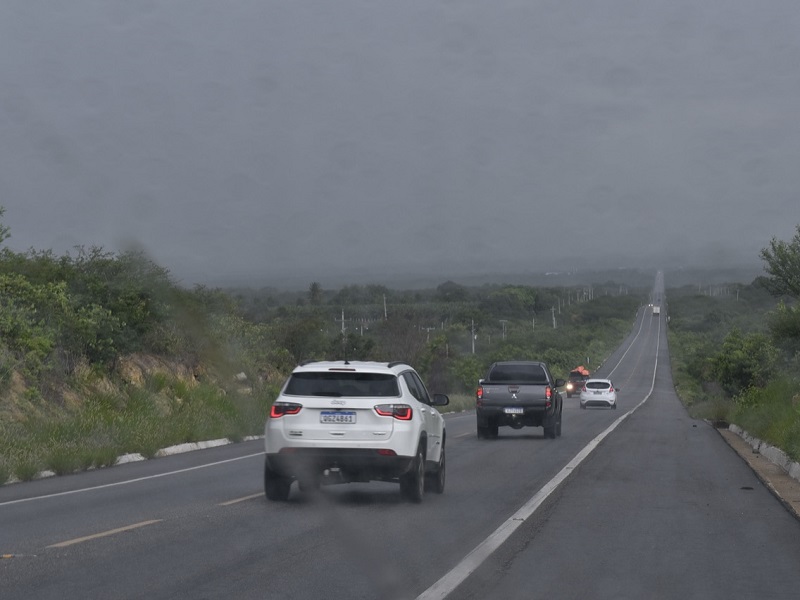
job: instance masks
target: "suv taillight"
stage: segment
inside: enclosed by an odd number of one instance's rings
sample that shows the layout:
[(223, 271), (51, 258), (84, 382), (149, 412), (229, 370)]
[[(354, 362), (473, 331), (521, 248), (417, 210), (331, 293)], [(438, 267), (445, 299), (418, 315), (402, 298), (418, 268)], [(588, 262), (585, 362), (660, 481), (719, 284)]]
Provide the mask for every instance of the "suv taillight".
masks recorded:
[(402, 420), (406, 421), (412, 419), (413, 413), (411, 406), (404, 404), (383, 404), (374, 406), (374, 409), (378, 415), (383, 416), (392, 417), (398, 420)]
[(283, 402), (275, 402), (270, 409), (270, 418), (279, 418), (285, 415), (294, 415), (299, 413), (302, 408), (302, 404)]

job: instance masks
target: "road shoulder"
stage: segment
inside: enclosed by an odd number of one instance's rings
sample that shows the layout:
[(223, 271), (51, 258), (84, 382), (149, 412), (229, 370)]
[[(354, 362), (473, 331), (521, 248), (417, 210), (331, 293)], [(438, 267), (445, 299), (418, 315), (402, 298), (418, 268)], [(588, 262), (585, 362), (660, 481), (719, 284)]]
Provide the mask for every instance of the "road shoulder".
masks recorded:
[(796, 517), (800, 521), (800, 482), (789, 475), (784, 468), (770, 460), (734, 431), (718, 427), (718, 432), (734, 451), (746, 462), (765, 485), (784, 505)]

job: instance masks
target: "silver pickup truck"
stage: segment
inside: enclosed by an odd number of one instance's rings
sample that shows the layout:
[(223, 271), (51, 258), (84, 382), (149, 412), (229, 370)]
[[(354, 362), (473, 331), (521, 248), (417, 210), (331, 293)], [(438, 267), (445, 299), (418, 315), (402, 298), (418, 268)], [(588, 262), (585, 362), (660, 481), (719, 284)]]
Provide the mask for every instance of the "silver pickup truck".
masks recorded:
[(543, 427), (545, 438), (555, 438), (561, 435), (561, 423), (563, 404), (559, 389), (565, 385), (564, 379), (554, 379), (546, 363), (533, 361), (504, 361), (494, 363), (490, 366), (485, 378), (480, 380), (476, 395), (477, 434), (480, 439), (497, 438), (499, 426), (509, 426), (517, 430), (526, 426)]

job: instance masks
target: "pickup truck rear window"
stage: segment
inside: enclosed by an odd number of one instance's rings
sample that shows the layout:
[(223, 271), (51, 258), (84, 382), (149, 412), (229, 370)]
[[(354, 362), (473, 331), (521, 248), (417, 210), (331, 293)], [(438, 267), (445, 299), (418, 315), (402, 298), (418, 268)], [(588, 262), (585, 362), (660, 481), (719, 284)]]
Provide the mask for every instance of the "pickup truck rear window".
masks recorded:
[(287, 384), (284, 394), (296, 396), (358, 397), (396, 397), (400, 395), (396, 377), (391, 374), (344, 372), (328, 372), (312, 372), (294, 373)]
[(543, 385), (548, 383), (547, 377), (543, 368), (538, 365), (498, 365), (491, 370), (489, 374), (488, 381), (495, 383), (526, 383)]

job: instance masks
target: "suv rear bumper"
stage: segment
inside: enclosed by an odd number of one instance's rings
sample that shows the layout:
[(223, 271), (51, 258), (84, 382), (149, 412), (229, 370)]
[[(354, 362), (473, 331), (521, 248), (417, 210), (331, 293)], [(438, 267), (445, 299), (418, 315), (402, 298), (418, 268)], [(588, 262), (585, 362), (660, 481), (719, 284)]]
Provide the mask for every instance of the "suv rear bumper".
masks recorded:
[(280, 475), (297, 479), (331, 477), (337, 479), (333, 482), (383, 480), (394, 480), (409, 471), (415, 458), (414, 456), (389, 456), (380, 454), (378, 449), (305, 448), (287, 448), (276, 454), (266, 454), (266, 460), (269, 468)]

